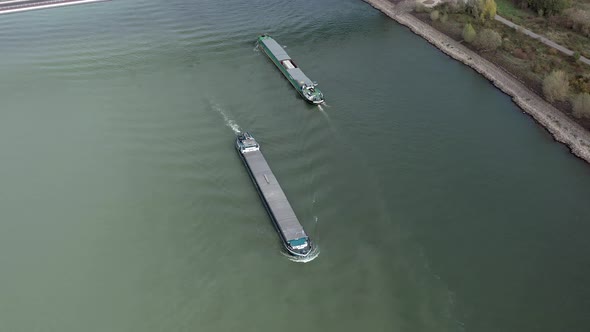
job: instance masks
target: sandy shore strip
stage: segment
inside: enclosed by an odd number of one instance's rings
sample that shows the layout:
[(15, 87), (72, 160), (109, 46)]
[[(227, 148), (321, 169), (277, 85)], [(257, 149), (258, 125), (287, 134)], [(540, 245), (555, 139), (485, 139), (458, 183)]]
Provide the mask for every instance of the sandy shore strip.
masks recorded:
[(513, 101), (525, 112), (531, 116), (540, 124), (549, 131), (556, 141), (562, 142), (568, 146), (572, 153), (590, 163), (590, 133), (567, 116), (530, 90), (515, 78), (505, 71), (449, 37), (421, 21), (409, 13), (400, 10), (396, 10), (395, 5), (388, 0), (363, 0), (399, 23), (407, 27), (416, 34), (420, 36), (449, 56), (469, 66), (488, 79), (499, 89), (512, 97)]

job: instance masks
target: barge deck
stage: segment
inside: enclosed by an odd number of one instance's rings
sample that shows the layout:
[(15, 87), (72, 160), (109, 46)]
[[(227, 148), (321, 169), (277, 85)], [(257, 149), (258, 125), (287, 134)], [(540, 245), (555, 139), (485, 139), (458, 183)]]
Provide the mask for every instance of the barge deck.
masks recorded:
[(246, 133), (238, 135), (236, 146), (239, 154), (242, 159), (270, 217), (281, 238), (283, 244), (289, 253), (296, 256), (306, 256), (311, 252), (312, 244), (294, 212), (288, 200), (266, 160), (259, 149), (259, 145), (250, 134)]

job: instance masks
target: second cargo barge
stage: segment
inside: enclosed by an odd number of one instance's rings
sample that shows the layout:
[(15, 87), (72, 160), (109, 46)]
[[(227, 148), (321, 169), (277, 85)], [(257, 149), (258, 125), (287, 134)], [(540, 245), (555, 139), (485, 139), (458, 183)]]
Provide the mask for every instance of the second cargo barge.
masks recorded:
[(286, 250), (292, 255), (305, 257), (311, 253), (313, 248), (312, 243), (299, 222), (282, 189), (276, 179), (260, 150), (260, 146), (256, 141), (248, 132), (238, 134), (236, 141), (236, 148), (247, 169), (249, 174), (278, 233)]
[(317, 87), (317, 83), (311, 81), (295, 63), (280, 45), (271, 37), (267, 35), (262, 35), (258, 37), (258, 44), (289, 81), (301, 96), (308, 102), (314, 104), (320, 104), (324, 102), (324, 97), (322, 92)]

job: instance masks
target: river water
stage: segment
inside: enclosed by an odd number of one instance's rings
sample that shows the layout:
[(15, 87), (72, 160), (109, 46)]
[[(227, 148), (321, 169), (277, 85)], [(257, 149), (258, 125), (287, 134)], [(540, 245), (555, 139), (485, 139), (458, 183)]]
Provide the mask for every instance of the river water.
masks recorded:
[[(0, 332), (78, 331), (590, 331), (590, 224), (590, 167), (573, 156), (481, 76), (447, 57), (360, 0), (229, 0), (128, 0), (0, 16)], [(278, 238), (233, 147), (235, 129), (253, 132), (301, 221), (319, 247), (319, 255), (307, 263), (292, 262), (282, 252)], [(325, 93), (327, 104), (320, 107), (307, 106), (254, 43), (258, 33), (271, 33)]]

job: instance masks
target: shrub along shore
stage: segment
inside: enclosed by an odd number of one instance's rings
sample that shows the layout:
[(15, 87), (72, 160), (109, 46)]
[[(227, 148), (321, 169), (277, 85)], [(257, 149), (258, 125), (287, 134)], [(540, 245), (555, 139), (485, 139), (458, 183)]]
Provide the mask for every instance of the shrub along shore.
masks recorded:
[[(556, 140), (565, 144), (569, 147), (572, 153), (590, 163), (590, 133), (566, 114), (556, 108), (528, 88), (524, 84), (501, 68), (476, 53), (472, 50), (432, 27), (411, 14), (401, 6), (393, 4), (390, 0), (363, 0), (399, 23), (407, 27), (416, 34), (421, 36), (429, 42), (451, 57), (469, 66), (491, 81), (498, 88), (512, 97), (514, 102), (550, 132)], [(491, 43), (495, 43), (496, 36), (490, 35), (485, 37), (490, 39)], [(479, 41), (483, 44), (487, 41)]]

